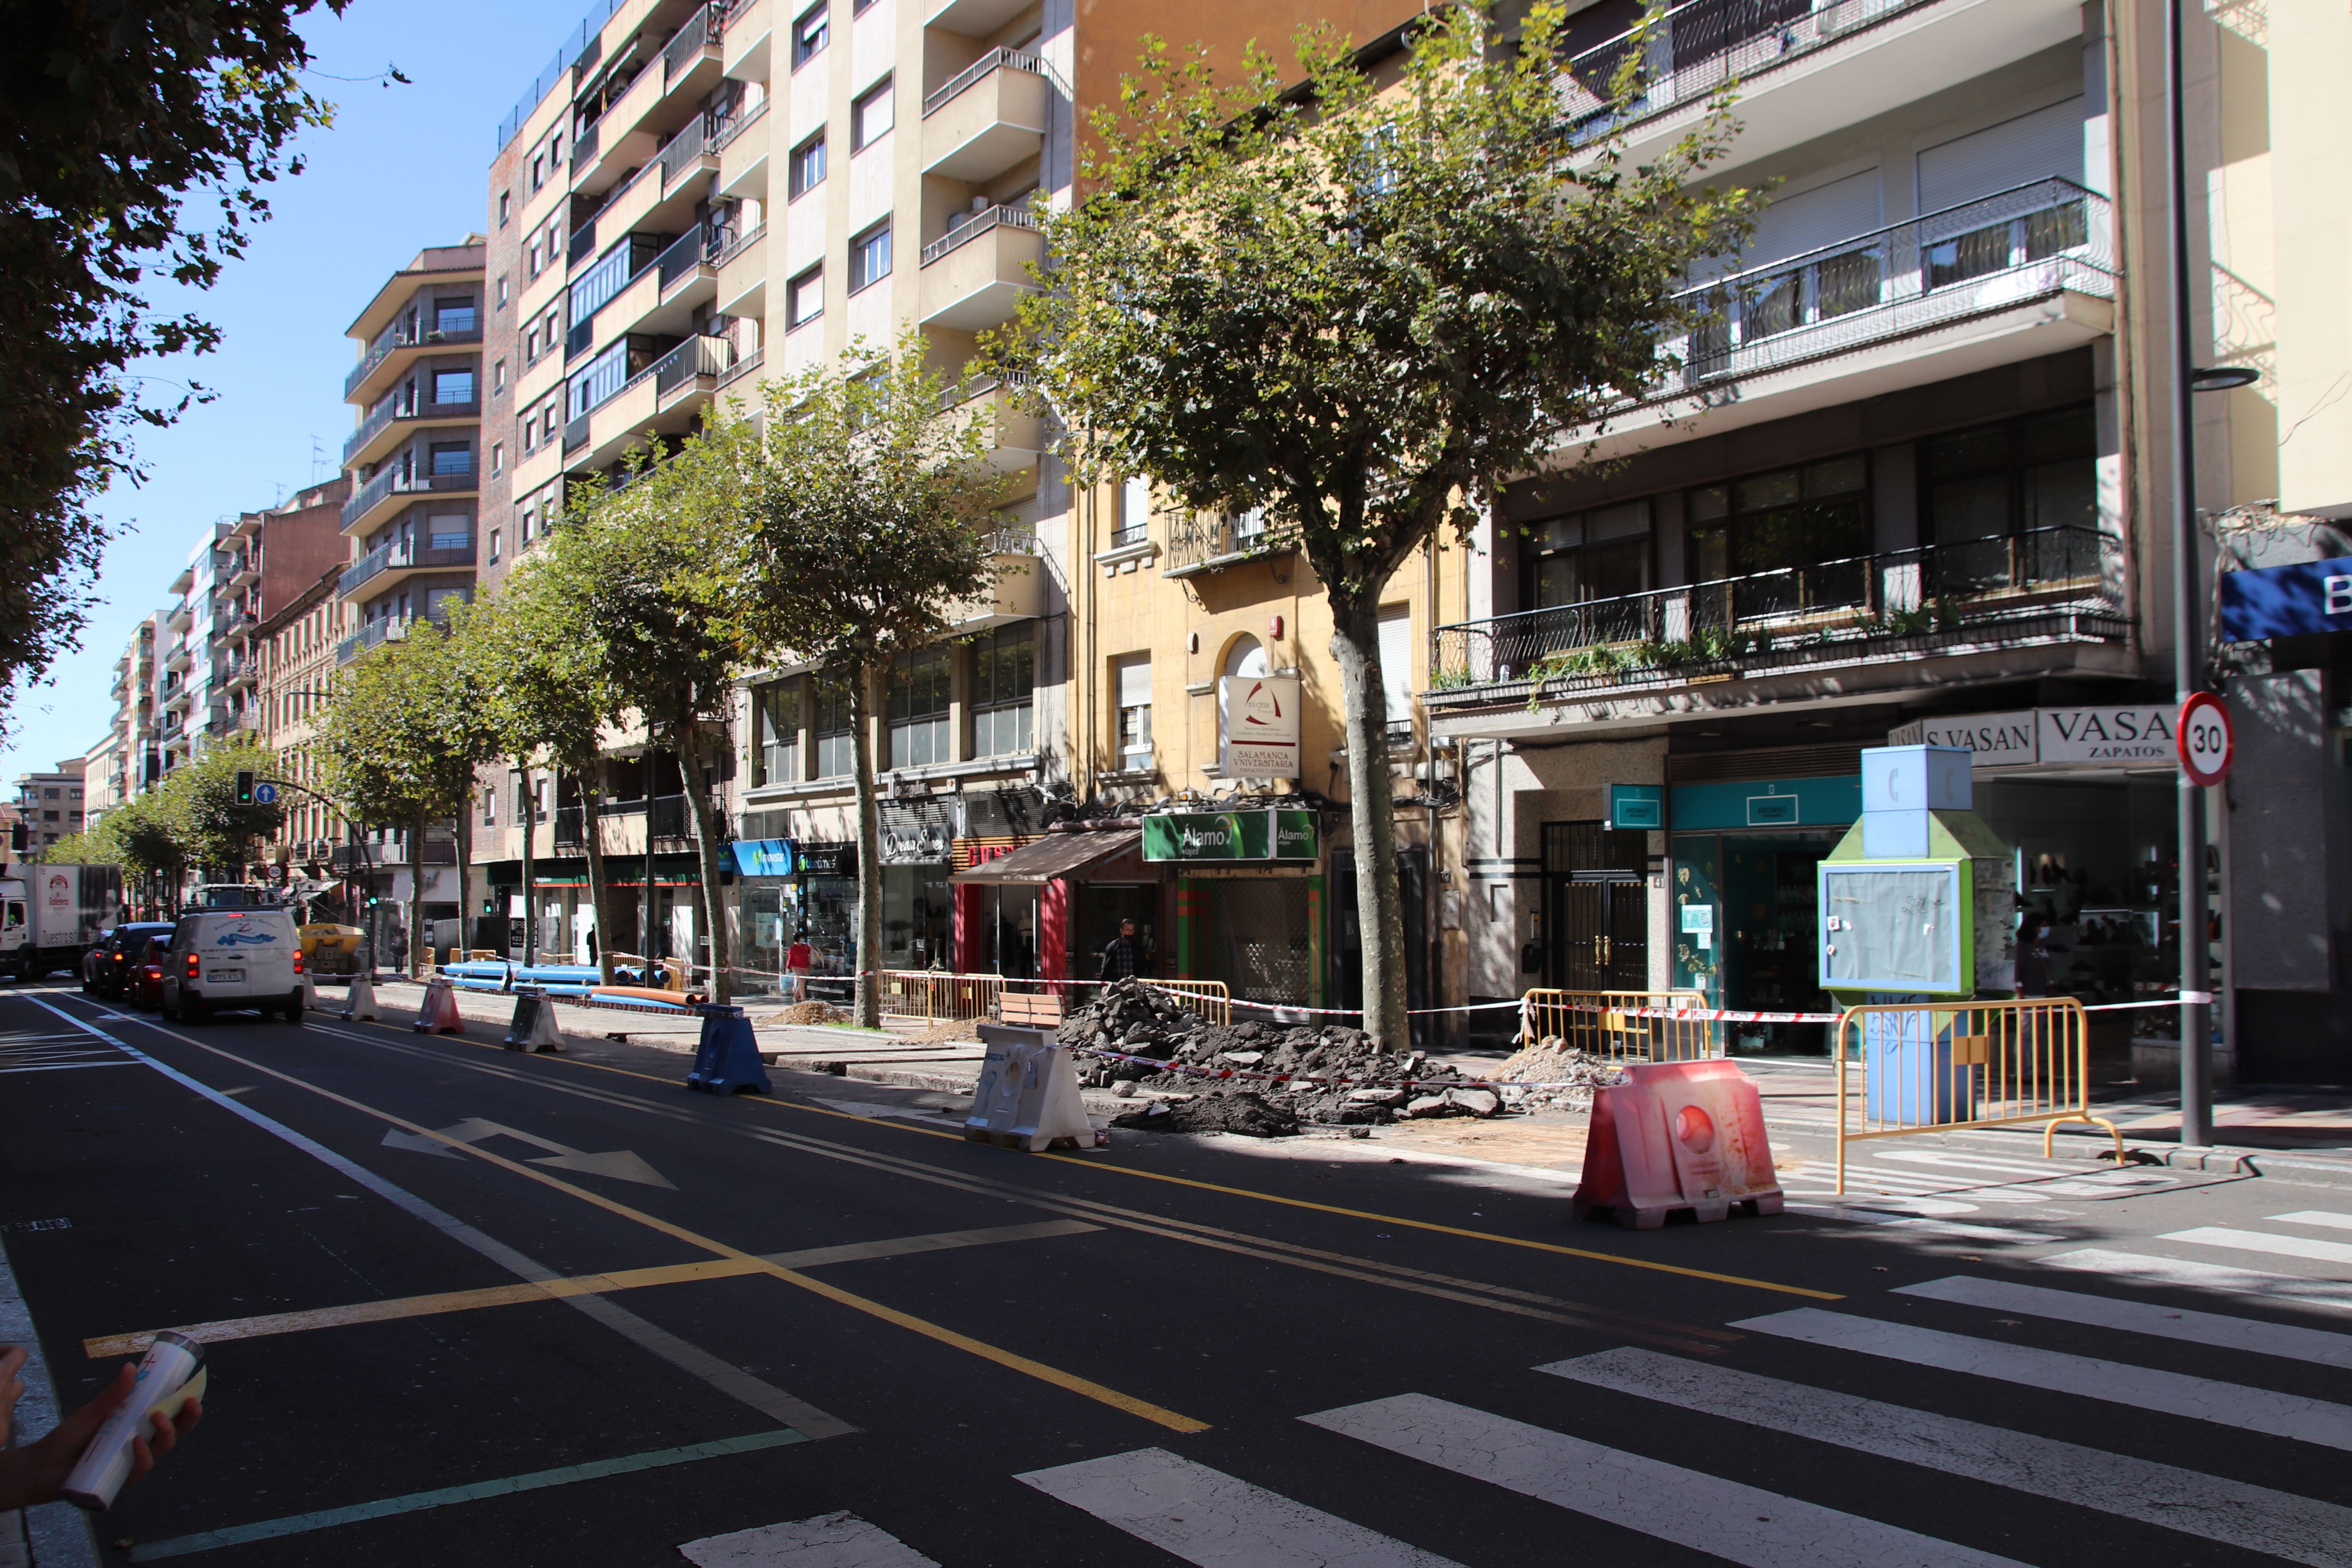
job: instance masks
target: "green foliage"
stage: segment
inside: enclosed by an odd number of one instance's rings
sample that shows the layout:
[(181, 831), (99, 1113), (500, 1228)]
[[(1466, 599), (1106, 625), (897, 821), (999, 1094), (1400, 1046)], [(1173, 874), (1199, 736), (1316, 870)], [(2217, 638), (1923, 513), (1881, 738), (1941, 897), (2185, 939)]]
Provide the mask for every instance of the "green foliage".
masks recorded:
[(462, 814), (470, 797), (474, 765), (496, 752), (485, 713), (457, 650), (465, 613), (460, 610), (450, 633), (427, 619), (411, 622), (406, 636), (378, 644), (336, 677), (335, 694), (320, 717), (318, 736), (331, 790), (358, 822), (411, 826)]
[[(147, 401), (125, 368), (142, 356), (214, 349), (218, 331), (195, 316), (155, 316), (140, 285), (156, 272), (183, 287), (209, 288), (225, 261), (243, 255), (251, 225), (269, 216), (259, 187), (302, 165), (285, 150), (301, 127), (327, 123), (331, 110), (302, 89), (297, 74), (310, 58), (295, 24), (311, 0), (0, 0), (0, 700), (79, 641), (105, 539), (93, 503), (119, 478), (135, 479), (130, 436), (139, 425), (166, 426), (205, 392), (192, 386), (174, 403)], [(183, 202), (197, 190), (218, 205), (214, 227), (187, 225)], [(347, 0), (323, 0), (338, 15)]]
[(235, 775), (238, 771), (270, 772), (275, 763), (271, 754), (251, 741), (242, 740), (197, 755), (173, 772), (161, 791), (177, 829), (187, 864), (226, 871), (255, 859), (257, 843), (274, 835), (283, 823), (284, 810), (281, 805), (237, 802)]
[(63, 837), (42, 851), (37, 858), (38, 863), (53, 865), (121, 864), (119, 855), (104, 837), (93, 833), (78, 832)]
[(133, 797), (107, 811), (91, 837), (101, 845), (107, 859), (139, 876), (153, 875), (176, 883), (191, 863), (192, 855), (181, 819), (180, 802), (168, 778), (163, 787)]

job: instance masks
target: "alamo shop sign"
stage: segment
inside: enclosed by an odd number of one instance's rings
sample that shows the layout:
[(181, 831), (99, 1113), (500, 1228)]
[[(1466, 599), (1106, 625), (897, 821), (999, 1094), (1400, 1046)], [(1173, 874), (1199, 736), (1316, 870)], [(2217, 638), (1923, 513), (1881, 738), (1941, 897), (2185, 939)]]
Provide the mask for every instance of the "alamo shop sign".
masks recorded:
[(1218, 813), (1153, 813), (1143, 817), (1145, 859), (1149, 861), (1313, 861), (1319, 854), (1318, 819), (1313, 810), (1270, 808)]

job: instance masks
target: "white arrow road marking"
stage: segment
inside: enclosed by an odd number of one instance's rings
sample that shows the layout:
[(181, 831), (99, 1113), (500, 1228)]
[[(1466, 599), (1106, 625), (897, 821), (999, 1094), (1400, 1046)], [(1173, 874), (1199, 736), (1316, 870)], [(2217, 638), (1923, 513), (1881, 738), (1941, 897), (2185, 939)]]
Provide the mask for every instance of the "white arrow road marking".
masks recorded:
[(385, 1146), (450, 1158), (457, 1157), (442, 1139), (470, 1144), (501, 1135), (549, 1152), (548, 1155), (530, 1158), (528, 1163), (571, 1172), (596, 1175), (677, 1191), (677, 1187), (646, 1162), (628, 1150), (593, 1153), (480, 1118), (474, 1118), (442, 1130), (438, 1138), (392, 1131), (382, 1140)]

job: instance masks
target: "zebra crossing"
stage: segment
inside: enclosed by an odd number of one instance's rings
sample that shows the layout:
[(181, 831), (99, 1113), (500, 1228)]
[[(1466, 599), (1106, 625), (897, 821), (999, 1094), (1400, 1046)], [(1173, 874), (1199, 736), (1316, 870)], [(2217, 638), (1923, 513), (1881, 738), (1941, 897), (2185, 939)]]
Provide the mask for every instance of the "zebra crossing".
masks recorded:
[[(1877, 1518), (1632, 1451), (1570, 1430), (1593, 1408), (1582, 1400), (1535, 1401), (1549, 1418), (1528, 1421), (1412, 1391), (1299, 1415), (1300, 1423), (1345, 1444), (1329, 1458), (1343, 1471), (1378, 1453), (1749, 1568), (1887, 1564), (1979, 1568), (2018, 1561), (1903, 1522), (1902, 1510), (1951, 1478), (2314, 1568), (2352, 1568), (2352, 1507), (2284, 1489), (2032, 1432), (2030, 1413), (2001, 1426), (1656, 1350), (1623, 1346), (1533, 1367), (1529, 1376), (1640, 1400), (1672, 1422), (1692, 1418), (1916, 1468), (1919, 1485), (1886, 1489)], [(1960, 1274), (1895, 1287), (1885, 1299), (1769, 1312), (1728, 1325), (1762, 1342), (1793, 1342), (1844, 1359), (1949, 1373), (2018, 1391), (2002, 1407), (2028, 1413), (2048, 1399), (2196, 1421), (2223, 1445), (2233, 1432), (2339, 1454), (2352, 1449), (2351, 1331), (2219, 1309), (2352, 1311), (2352, 1283), (2148, 1253), (2080, 1247), (2039, 1258), (2047, 1284)], [(1388, 1533), (1165, 1448), (1148, 1447), (1019, 1473), (1013, 1480), (1174, 1558), (1209, 1568), (1501, 1568), (1504, 1560)], [(766, 1551), (751, 1531), (681, 1549), (704, 1568), (939, 1567), (866, 1521), (840, 1514), (773, 1529), (818, 1542)], [(2329, 1263), (2351, 1258), (2352, 1213), (2301, 1209), (2267, 1217), (2263, 1227), (2200, 1226), (2157, 1237), (2180, 1249), (2249, 1250)], [(2202, 1353), (2194, 1373), (2153, 1364), (2185, 1347), (2263, 1358), (2303, 1393), (2231, 1381)], [(2036, 1322), (2097, 1331), (2099, 1355), (2046, 1349), (2016, 1331)], [(1936, 1303), (1958, 1329), (1897, 1320), (1906, 1303)], [(2141, 1291), (2206, 1291), (2210, 1305), (2188, 1309)], [(2065, 1555), (2063, 1542), (2042, 1542), (2032, 1560), (2053, 1563)], [(1414, 1492), (1476, 1504), (1428, 1480)]]
[(35, 1030), (0, 1031), (0, 1074), (53, 1071), (91, 1068), (135, 1065), (132, 1059), (112, 1046), (81, 1032), (48, 1033)]

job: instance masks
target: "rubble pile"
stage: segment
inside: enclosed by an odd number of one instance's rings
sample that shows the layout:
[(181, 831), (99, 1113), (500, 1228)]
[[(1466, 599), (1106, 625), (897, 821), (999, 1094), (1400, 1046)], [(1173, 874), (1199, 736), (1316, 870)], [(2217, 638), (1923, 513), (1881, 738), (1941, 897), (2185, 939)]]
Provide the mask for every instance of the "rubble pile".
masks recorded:
[(1207, 1125), (1214, 1118), (1234, 1114), (1205, 1102), (1249, 1100), (1293, 1124), (1371, 1126), (1412, 1117), (1494, 1115), (1505, 1108), (1501, 1097), (1417, 1051), (1402, 1055), (1383, 1051), (1362, 1031), (1345, 1026), (1251, 1022), (1213, 1026), (1167, 994), (1129, 979), (1113, 984), (1058, 1026), (1056, 1039), (1064, 1045), (1118, 1051), (1181, 1066), (1272, 1074), (1297, 1073), (1347, 1079), (1417, 1080), (1412, 1089), (1382, 1085), (1271, 1083), (1260, 1079), (1214, 1081), (1145, 1063), (1079, 1058), (1082, 1082), (1129, 1095), (1135, 1088), (1197, 1097), (1190, 1105), (1141, 1121), (1148, 1110), (1120, 1118), (1116, 1126), (1159, 1126), (1172, 1113), (1202, 1126), (1169, 1126), (1171, 1131), (1255, 1131)]
[(1259, 1137), (1291, 1136), (1301, 1131), (1298, 1117), (1252, 1090), (1237, 1090), (1183, 1099), (1152, 1100), (1139, 1109), (1115, 1118), (1110, 1125), (1125, 1129), (1190, 1133), (1223, 1131)]
[(793, 1025), (819, 1025), (845, 1023), (848, 1021), (848, 1015), (821, 1000), (807, 1000), (787, 1006), (774, 1016), (773, 1022)]
[[(1569, 1045), (1561, 1036), (1547, 1036), (1535, 1045), (1523, 1047), (1494, 1072), (1493, 1080), (1502, 1085), (1506, 1103), (1515, 1109), (1590, 1110), (1594, 1090), (1627, 1081), (1627, 1075), (1621, 1069)], [(1541, 1089), (1519, 1089), (1520, 1084), (1549, 1086)]]

